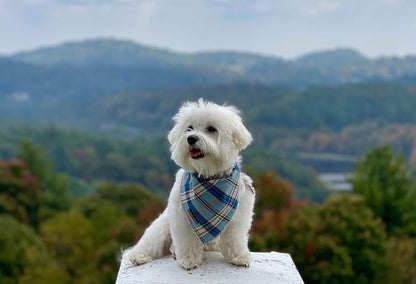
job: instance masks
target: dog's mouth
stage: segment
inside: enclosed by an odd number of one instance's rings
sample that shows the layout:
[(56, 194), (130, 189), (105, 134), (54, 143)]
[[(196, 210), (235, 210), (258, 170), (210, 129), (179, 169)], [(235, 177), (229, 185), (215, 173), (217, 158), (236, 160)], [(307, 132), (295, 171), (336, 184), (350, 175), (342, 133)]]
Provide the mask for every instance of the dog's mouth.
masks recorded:
[(199, 159), (204, 157), (205, 156), (203, 152), (199, 149), (197, 148), (193, 148), (189, 150), (189, 153), (192, 159)]

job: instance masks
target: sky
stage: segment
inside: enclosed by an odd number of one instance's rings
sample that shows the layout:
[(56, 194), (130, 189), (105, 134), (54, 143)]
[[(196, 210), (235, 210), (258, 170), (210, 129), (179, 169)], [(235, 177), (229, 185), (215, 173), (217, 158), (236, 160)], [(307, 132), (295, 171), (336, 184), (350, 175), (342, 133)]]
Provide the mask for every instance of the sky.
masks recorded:
[(66, 42), (94, 38), (112, 38), (132, 40), (142, 44), (170, 49), (181, 52), (191, 52), (221, 50), (245, 51), (288, 58), (293, 58), (312, 52), (344, 47), (356, 49), (369, 57), (416, 55), (416, 0), (221, 0), (0, 0), (0, 54), (7, 55), (21, 51)]

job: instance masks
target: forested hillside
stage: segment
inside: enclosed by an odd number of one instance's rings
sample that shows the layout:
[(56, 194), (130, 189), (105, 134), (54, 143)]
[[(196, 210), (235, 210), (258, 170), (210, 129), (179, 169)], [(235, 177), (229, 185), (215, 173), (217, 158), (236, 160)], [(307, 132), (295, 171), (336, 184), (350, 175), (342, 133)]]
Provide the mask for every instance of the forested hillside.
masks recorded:
[(172, 125), (171, 119), (182, 102), (202, 97), (216, 102), (235, 105), (242, 110), (245, 122), (254, 134), (256, 145), (284, 154), (296, 152), (329, 152), (343, 154), (359, 155), (364, 153), (366, 149), (383, 144), (390, 144), (397, 151), (404, 153), (408, 157), (416, 157), (415, 126), (416, 118), (413, 107), (416, 103), (416, 88), (411, 84), (376, 82), (332, 86), (316, 86), (301, 90), (278, 86), (271, 86), (255, 83), (239, 83), (223, 85), (145, 91), (111, 92), (97, 96), (86, 96), (81, 99), (74, 99), (70, 96), (64, 100), (47, 100), (39, 105), (28, 100), (13, 104), (1, 105), (3, 122), (10, 116), (20, 119), (31, 118), (31, 122), (51, 122), (69, 127), (80, 127), (98, 134), (115, 134), (119, 136), (136, 137), (154, 135), (164, 136)]
[(101, 66), (138, 67), (161, 67), (174, 66), (179, 68), (192, 67), (213, 72), (217, 72), (223, 76), (227, 74), (238, 80), (248, 80), (291, 85), (334, 84), (362, 81), (373, 79), (393, 79), (416, 72), (416, 56), (398, 57), (382, 57), (374, 59), (367, 58), (355, 50), (343, 48), (312, 53), (291, 60), (287, 60), (277, 57), (248, 53), (227, 51), (191, 53), (181, 53), (159, 48), (142, 45), (134, 42), (109, 39), (98, 39), (79, 42), (73, 42), (51, 47), (42, 48), (13, 55), (12, 59), (35, 64), (52, 66), (61, 65), (86, 66), (97, 65)]
[[(134, 139), (116, 138), (109, 136), (95, 136), (82, 131), (66, 130), (51, 126), (35, 127), (13, 126), (6, 127), (0, 131), (0, 156), (4, 159), (11, 159), (17, 155), (20, 142), (28, 136), (35, 143), (47, 149), (53, 165), (59, 171), (68, 174), (75, 179), (71, 180), (76, 184), (85, 186), (81, 189), (77, 189), (72, 193), (76, 195), (92, 194), (91, 187), (95, 182), (104, 181), (127, 182), (134, 182), (142, 184), (162, 196), (166, 197), (173, 183), (174, 176), (178, 168), (170, 159), (169, 146), (165, 136), (143, 137)], [(286, 159), (277, 153), (271, 153), (258, 146), (253, 146), (243, 154), (245, 169), (254, 173), (259, 173), (267, 169), (276, 171), (293, 182), (295, 187), (294, 193), (297, 198), (307, 199), (319, 202), (323, 201), (329, 193), (317, 179), (316, 175), (313, 171), (303, 168), (297, 164)]]
[[(103, 39), (69, 43), (8, 56), (0, 57), (0, 95), (11, 108), (0, 110), (12, 115), (37, 117), (32, 110), (25, 108), (24, 102), (28, 100), (38, 108), (46, 110), (49, 103), (56, 107), (71, 103), (82, 103), (87, 99), (95, 99), (103, 95), (121, 91), (134, 90), (187, 87), (194, 85), (206, 86), (216, 84), (246, 81), (272, 85), (280, 85), (298, 88), (303, 88), (313, 85), (337, 85), (349, 83), (386, 80), (413, 83), (416, 70), (416, 59), (413, 55), (405, 57), (368, 59), (354, 50), (340, 49), (314, 53), (292, 60), (247, 53), (223, 52), (211, 52), (190, 54), (149, 47), (126, 41)], [(19, 94), (26, 94), (22, 98)]]

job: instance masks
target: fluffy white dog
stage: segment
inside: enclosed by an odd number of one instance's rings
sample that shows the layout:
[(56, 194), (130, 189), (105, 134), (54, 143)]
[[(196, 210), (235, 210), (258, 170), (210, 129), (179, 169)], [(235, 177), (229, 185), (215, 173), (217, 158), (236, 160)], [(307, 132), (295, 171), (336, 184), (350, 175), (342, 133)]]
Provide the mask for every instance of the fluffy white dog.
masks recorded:
[(249, 266), (251, 262), (251, 256), (248, 247), (248, 233), (252, 222), (254, 199), (254, 191), (251, 178), (239, 170), (239, 152), (248, 146), (252, 140), (252, 136), (243, 124), (237, 109), (231, 106), (222, 106), (199, 99), (198, 102), (186, 102), (174, 117), (175, 125), (167, 137), (170, 143), (171, 157), (181, 168), (176, 175), (176, 180), (170, 194), (167, 207), (163, 213), (148, 227), (140, 240), (127, 254), (132, 263), (140, 265), (161, 257), (171, 252), (182, 267), (189, 270), (197, 267), (202, 261), (202, 253), (204, 249), (219, 250), (227, 261), (238, 266)]

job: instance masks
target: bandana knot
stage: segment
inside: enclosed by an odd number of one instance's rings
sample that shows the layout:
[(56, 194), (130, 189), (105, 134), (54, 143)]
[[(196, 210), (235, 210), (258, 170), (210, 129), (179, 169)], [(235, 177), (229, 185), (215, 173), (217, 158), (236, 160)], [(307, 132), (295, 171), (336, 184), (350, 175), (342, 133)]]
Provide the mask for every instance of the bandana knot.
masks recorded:
[(234, 165), (231, 176), (220, 179), (205, 180), (197, 177), (189, 172), (185, 172), (182, 179), (181, 188), (181, 197), (182, 205), (192, 229), (203, 243), (207, 243), (215, 239), (226, 227), (232, 218), (237, 208), (240, 196), (239, 187), (239, 182), (240, 170), (237, 164)]

